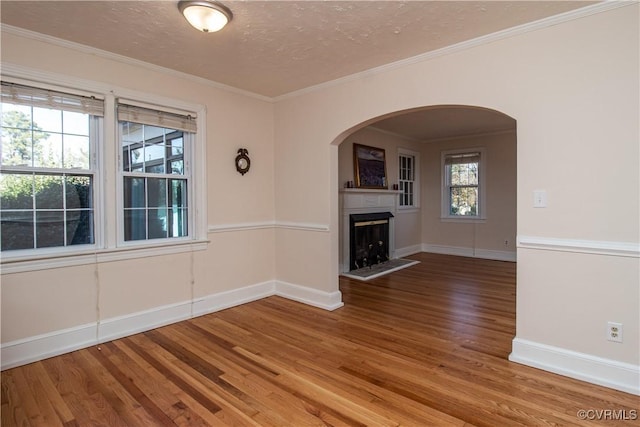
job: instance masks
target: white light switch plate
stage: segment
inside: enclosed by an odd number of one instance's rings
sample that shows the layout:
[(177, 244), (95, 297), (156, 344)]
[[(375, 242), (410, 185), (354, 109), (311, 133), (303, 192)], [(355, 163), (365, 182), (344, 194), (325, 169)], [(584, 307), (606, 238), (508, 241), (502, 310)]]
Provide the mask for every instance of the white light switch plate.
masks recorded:
[(547, 206), (547, 194), (546, 190), (534, 190), (533, 195), (533, 207), (536, 208), (546, 208)]

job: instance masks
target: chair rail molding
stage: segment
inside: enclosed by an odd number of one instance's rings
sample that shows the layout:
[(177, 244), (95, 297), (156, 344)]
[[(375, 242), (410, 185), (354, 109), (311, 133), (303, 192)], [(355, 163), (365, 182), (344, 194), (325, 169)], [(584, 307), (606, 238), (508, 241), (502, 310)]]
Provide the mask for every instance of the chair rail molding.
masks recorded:
[(626, 257), (640, 258), (640, 243), (627, 242), (605, 241), (555, 238), (520, 235), (517, 239), (517, 247), (524, 249), (542, 250), (568, 252)]

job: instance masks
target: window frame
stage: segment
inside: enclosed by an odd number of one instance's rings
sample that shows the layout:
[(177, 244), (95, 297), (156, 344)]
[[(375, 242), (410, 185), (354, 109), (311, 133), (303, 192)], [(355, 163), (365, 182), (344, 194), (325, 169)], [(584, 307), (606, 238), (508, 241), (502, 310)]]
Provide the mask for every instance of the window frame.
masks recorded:
[[(102, 172), (99, 167), (98, 154), (98, 147), (102, 145), (104, 117), (86, 113), (89, 117), (89, 169), (72, 168), (66, 168), (61, 165), (57, 167), (0, 165), (0, 170), (4, 173), (8, 173), (47, 176), (66, 176), (71, 175), (90, 176), (92, 180), (92, 199), (91, 203), (93, 218), (93, 243), (79, 244), (75, 245), (67, 244), (56, 246), (22, 249), (14, 249), (0, 252), (2, 261), (11, 261), (23, 259), (62, 256), (68, 256), (79, 252), (94, 251), (102, 243), (103, 229), (97, 225), (101, 218), (102, 207), (99, 203), (99, 194), (101, 190)], [(84, 97), (101, 97), (94, 93), (79, 93), (80, 91), (63, 87), (56, 87), (39, 85), (34, 82), (2, 77), (2, 81), (23, 86), (33, 87), (38, 89)], [(62, 207), (61, 212), (67, 212), (67, 207)], [(55, 110), (66, 111), (70, 110), (56, 108)], [(34, 207), (34, 214), (38, 213), (38, 209)], [(38, 105), (29, 104), (32, 109)], [(61, 131), (60, 135), (64, 137), (65, 133)], [(43, 211), (50, 211), (48, 208)]]
[[(446, 222), (483, 222), (487, 220), (486, 203), (485, 204), (486, 196), (486, 149), (483, 147), (476, 147), (472, 148), (467, 148), (441, 151), (441, 221)], [(450, 185), (449, 170), (446, 164), (447, 157), (454, 155), (468, 154), (479, 153), (480, 157), (478, 164), (478, 181), (477, 188), (478, 190), (477, 215), (451, 215)]]
[[(420, 153), (412, 150), (400, 147), (398, 150), (398, 187), (400, 192), (398, 195), (398, 210), (405, 210), (403, 211), (418, 209), (420, 208)], [(413, 158), (413, 180), (401, 180), (401, 172), (400, 163), (402, 157)], [(401, 205), (401, 198), (403, 197), (401, 181), (409, 182), (409, 181), (413, 183), (413, 203), (409, 205)]]
[[(104, 116), (97, 130), (99, 137), (92, 155), (95, 172), (94, 185), (94, 245), (74, 245), (63, 247), (8, 251), (2, 252), (0, 260), (2, 274), (6, 274), (130, 259), (135, 258), (205, 250), (208, 245), (207, 206), (206, 149), (206, 106), (89, 80), (79, 79), (8, 64), (3, 69), (2, 80), (23, 85), (82, 95), (94, 95), (104, 100)], [(151, 105), (170, 112), (189, 112), (196, 117), (197, 132), (193, 134), (190, 164), (191, 187), (189, 193), (189, 235), (185, 238), (154, 239), (149, 241), (136, 241), (123, 245), (119, 237), (123, 225), (120, 221), (119, 201), (122, 197), (122, 182), (118, 180), (121, 155), (119, 146), (117, 117), (115, 111), (116, 99), (136, 100), (145, 105)], [(106, 187), (105, 183), (115, 183)]]
[[(184, 131), (182, 132), (183, 144), (183, 175), (160, 174), (144, 171), (140, 172), (136, 171), (125, 171), (124, 168), (125, 161), (123, 153), (121, 129), (120, 122), (118, 121), (117, 144), (119, 153), (118, 160), (118, 178), (117, 183), (118, 205), (118, 247), (127, 247), (154, 246), (161, 244), (169, 244), (192, 240), (193, 227), (191, 225), (194, 219), (191, 205), (193, 201), (193, 180), (191, 168), (193, 156), (193, 146), (195, 134)], [(187, 236), (155, 238), (125, 240), (125, 220), (124, 215), (125, 211), (124, 200), (124, 180), (126, 177), (133, 178), (138, 178), (183, 179), (187, 181)], [(165, 161), (170, 161), (168, 156)]]

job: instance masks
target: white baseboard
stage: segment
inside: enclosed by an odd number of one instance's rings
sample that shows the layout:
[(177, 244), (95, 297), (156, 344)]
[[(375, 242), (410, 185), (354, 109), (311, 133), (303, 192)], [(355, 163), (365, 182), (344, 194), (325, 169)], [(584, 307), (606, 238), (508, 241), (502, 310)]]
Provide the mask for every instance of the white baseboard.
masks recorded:
[(270, 296), (275, 295), (275, 281), (268, 281), (236, 289), (222, 292), (195, 299), (193, 303), (193, 317), (199, 316), (233, 307), (261, 299)]
[(0, 346), (1, 370), (12, 368), (84, 348), (104, 342), (157, 328), (166, 325), (276, 295), (309, 305), (331, 311), (343, 306), (341, 291), (325, 292), (299, 285), (278, 281), (268, 281), (234, 290), (226, 291), (187, 301), (160, 307), (62, 330), (5, 343)]
[(503, 261), (516, 262), (516, 251), (500, 251), (487, 249), (451, 246), (430, 244), (424, 243), (426, 244), (422, 244), (422, 251), (424, 252), (441, 254), (459, 256), (485, 259)]
[[(401, 258), (423, 252), (477, 258), (512, 262), (516, 262), (516, 251), (501, 251), (485, 249), (475, 249), (466, 247), (462, 247), (428, 244), (418, 244), (396, 249), (394, 253), (394, 258)], [(341, 264), (340, 269), (344, 274), (349, 272), (348, 266)]]
[(509, 360), (569, 377), (600, 385), (640, 396), (640, 365), (634, 365), (578, 352), (521, 339), (515, 337)]
[(312, 288), (297, 285), (281, 281), (277, 281), (275, 294), (282, 297), (327, 310), (332, 311), (343, 306), (341, 291), (327, 292), (320, 291)]
[(439, 245), (424, 243), (422, 245), (422, 251), (424, 252), (440, 254), (460, 256), (467, 257), (473, 257), (473, 248), (451, 246)]
[(39, 335), (2, 344), (1, 349), (1, 369), (3, 370), (23, 365), (66, 353), (90, 346), (98, 343), (97, 334), (98, 334), (96, 322), (71, 328), (60, 330), (45, 334)]
[(98, 343), (105, 342), (142, 332), (157, 328), (191, 318), (191, 301), (184, 301), (184, 302), (158, 307), (122, 316), (102, 320), (97, 327), (98, 333)]
[(420, 244), (416, 244), (418, 245), (414, 245), (401, 248), (397, 248), (395, 251), (395, 257), (397, 258), (401, 258), (422, 252), (422, 245)]
[(516, 251), (503, 251), (484, 249), (475, 249), (474, 257), (484, 259), (513, 262), (516, 262)]

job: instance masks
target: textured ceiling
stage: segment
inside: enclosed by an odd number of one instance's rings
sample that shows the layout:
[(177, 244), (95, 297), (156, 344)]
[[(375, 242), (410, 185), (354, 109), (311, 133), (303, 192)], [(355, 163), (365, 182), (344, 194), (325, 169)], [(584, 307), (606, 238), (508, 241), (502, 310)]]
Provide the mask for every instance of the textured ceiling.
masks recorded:
[(194, 30), (180, 14), (175, 1), (17, 1), (1, 0), (0, 5), (0, 18), (3, 23), (86, 45), (197, 76), (269, 97), (274, 97), (512, 27), (585, 6), (594, 2), (569, 1), (223, 1), (234, 13), (233, 22), (220, 32), (207, 34)]

